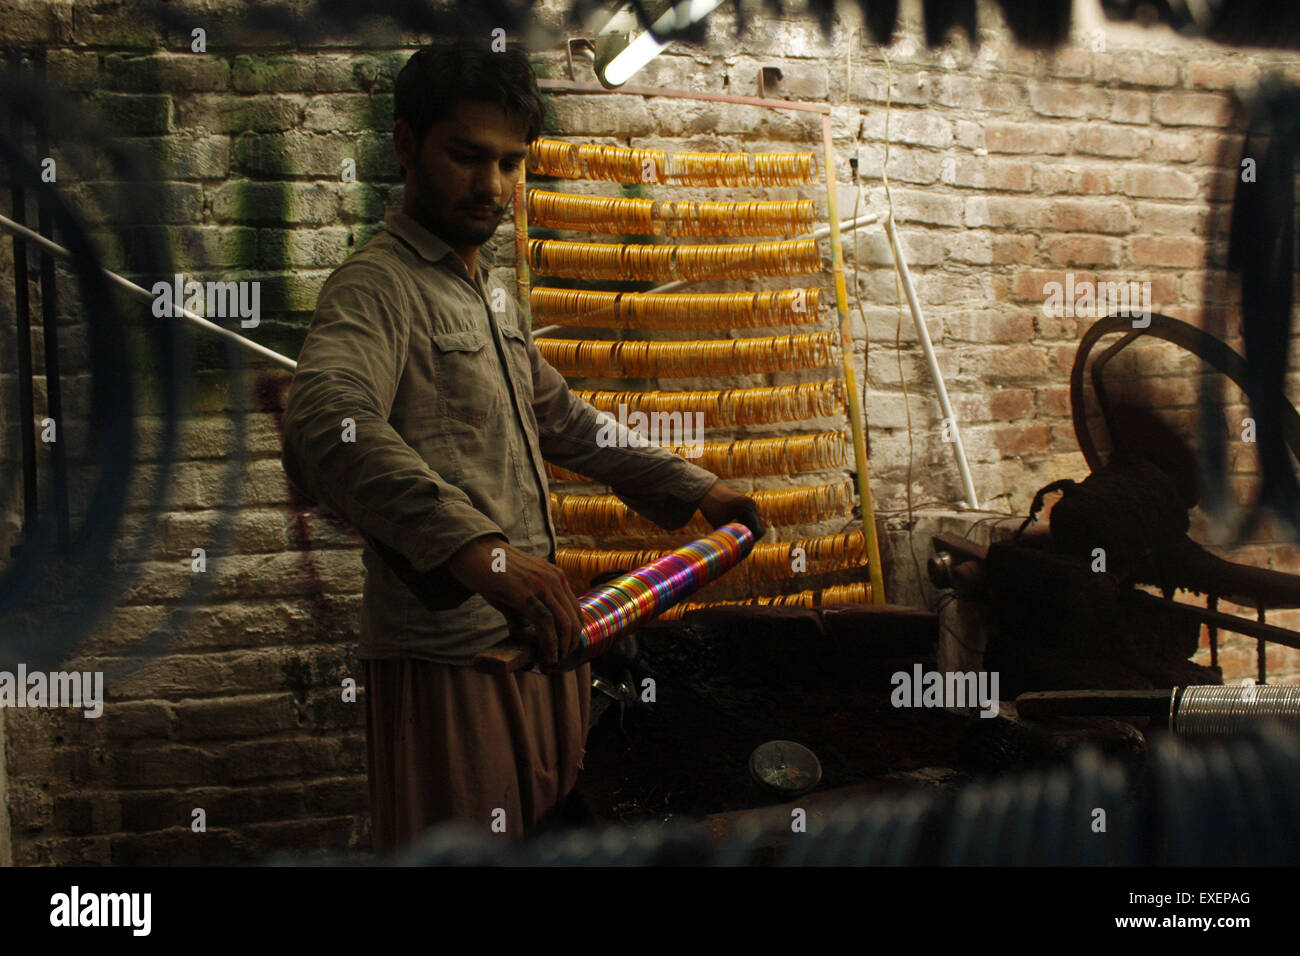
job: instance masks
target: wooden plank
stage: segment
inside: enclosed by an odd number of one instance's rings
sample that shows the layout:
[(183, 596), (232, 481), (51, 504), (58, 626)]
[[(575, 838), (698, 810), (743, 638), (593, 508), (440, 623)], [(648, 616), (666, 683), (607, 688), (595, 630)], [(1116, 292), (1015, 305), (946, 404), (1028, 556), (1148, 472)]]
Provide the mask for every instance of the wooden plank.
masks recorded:
[(534, 661), (534, 647), (524, 642), (507, 640), (476, 655), (474, 665), (478, 670), (499, 675), (512, 673), (532, 667)]
[(1065, 716), (1117, 716), (1168, 717), (1173, 690), (1167, 689), (1142, 689), (1138, 690), (1086, 690), (1031, 692), (1019, 695), (1015, 701), (1018, 715), (1028, 718), (1045, 718)]

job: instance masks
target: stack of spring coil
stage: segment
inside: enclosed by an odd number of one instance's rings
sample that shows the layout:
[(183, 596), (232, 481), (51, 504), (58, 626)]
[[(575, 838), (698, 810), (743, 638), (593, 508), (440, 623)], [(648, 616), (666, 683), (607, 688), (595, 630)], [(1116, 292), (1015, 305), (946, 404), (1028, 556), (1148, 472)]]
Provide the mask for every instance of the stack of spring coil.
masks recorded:
[(1293, 733), (1300, 730), (1300, 685), (1249, 685), (1192, 685), (1175, 692), (1175, 698), (1171, 703), (1169, 729), (1183, 736), (1211, 737), (1232, 735), (1259, 725), (1262, 721), (1275, 720)]

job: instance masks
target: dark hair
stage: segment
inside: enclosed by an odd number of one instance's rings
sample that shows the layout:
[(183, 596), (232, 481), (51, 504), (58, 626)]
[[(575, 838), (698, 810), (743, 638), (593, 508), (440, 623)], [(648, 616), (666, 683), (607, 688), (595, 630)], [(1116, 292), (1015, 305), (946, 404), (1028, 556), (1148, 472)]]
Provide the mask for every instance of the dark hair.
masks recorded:
[(522, 49), (512, 46), (501, 52), (494, 52), (486, 42), (440, 41), (420, 49), (410, 58), (396, 76), (394, 101), (395, 119), (403, 119), (410, 123), (418, 149), (431, 126), (447, 115), (462, 101), (478, 101), (492, 103), (522, 122), (526, 130), (525, 141), (531, 143), (541, 134), (544, 106), (533, 69)]

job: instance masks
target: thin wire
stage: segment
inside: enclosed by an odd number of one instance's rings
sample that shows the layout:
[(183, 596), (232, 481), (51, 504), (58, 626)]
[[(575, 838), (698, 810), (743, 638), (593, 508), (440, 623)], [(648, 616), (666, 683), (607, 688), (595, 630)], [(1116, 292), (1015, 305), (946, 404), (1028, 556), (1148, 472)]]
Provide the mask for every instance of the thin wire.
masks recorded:
[(949, 591), (941, 594), (937, 598), (934, 612), (938, 617), (940, 627), (948, 633), (958, 645), (974, 654), (982, 655), (987, 653), (986, 649), (982, 649), (971, 646), (962, 640), (954, 628), (943, 620), (943, 612), (950, 606), (959, 600), (959, 596), (954, 592)]
[[(901, 331), (903, 320), (903, 299), (900, 267), (896, 255), (893, 259), (897, 310), (895, 348), (899, 377), (903, 395), (908, 442), (908, 458), (905, 493), (908, 513), (908, 545), (922, 601), (928, 602), (915, 549), (912, 481), (914, 465), (914, 430), (910, 407), (910, 397), (902, 362), (901, 347)], [(881, 171), (882, 182), (885, 190), (889, 228), (892, 233), (895, 226), (892, 196), (887, 170), (890, 154), (890, 123), (892, 111), (892, 62), (882, 46), (881, 51), (887, 70), (887, 95), (884, 130), (884, 155)]]

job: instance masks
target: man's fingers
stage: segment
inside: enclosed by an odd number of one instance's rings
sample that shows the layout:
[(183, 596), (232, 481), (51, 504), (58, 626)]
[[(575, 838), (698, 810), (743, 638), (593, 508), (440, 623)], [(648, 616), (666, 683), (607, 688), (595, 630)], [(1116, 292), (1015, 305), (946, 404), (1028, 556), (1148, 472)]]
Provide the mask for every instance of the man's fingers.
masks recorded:
[(542, 596), (554, 614), (561, 660), (577, 647), (581, 628), (581, 616), (576, 599), (566, 576), (556, 566), (550, 565), (546, 575), (535, 579), (537, 584), (546, 590)]
[(539, 641), (539, 653), (542, 665), (549, 666), (558, 662), (559, 643), (555, 619), (550, 609), (537, 596), (531, 596), (526, 603), (526, 614), (535, 626)]
[(549, 586), (544, 596), (554, 616), (561, 660), (575, 648), (580, 624), (580, 617), (577, 610), (576, 600), (563, 577), (560, 575), (548, 582)]

